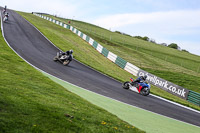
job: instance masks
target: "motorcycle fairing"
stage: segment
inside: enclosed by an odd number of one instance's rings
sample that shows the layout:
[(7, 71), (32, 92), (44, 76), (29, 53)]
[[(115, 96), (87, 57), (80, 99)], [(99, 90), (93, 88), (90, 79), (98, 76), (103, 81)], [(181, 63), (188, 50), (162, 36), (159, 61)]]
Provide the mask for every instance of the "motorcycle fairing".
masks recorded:
[(130, 84), (129, 89), (135, 92), (140, 93), (139, 90), (135, 87), (131, 85)]

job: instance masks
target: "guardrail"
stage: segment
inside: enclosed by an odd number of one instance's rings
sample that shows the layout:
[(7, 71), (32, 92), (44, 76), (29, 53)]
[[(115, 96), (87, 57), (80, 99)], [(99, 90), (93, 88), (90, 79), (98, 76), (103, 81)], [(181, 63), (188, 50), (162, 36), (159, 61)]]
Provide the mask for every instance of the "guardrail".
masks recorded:
[(126, 61), (120, 57), (113, 53), (109, 51), (97, 42), (90, 37), (80, 31), (74, 27), (68, 24), (66, 24), (57, 20), (52, 19), (52, 18), (41, 15), (42, 14), (32, 13), (35, 15), (45, 19), (63, 27), (70, 30), (74, 33), (76, 34), (91, 45), (92, 46), (100, 53), (104, 56), (123, 69), (132, 74), (135, 76), (138, 76), (147, 75), (147, 80), (152, 84), (170, 93), (186, 100), (192, 103), (200, 106), (200, 94), (189, 90), (180, 86), (174, 84), (168, 81), (158, 77), (145, 71), (130, 63)]
[(196, 92), (189, 90), (189, 92), (187, 100), (188, 101), (199, 106), (200, 106), (200, 94)]

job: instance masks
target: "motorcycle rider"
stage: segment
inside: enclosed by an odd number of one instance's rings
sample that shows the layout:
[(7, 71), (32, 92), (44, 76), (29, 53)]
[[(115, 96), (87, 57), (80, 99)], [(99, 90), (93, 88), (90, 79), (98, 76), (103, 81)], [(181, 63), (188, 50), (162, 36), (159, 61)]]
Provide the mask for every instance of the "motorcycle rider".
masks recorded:
[(6, 11), (5, 15), (8, 19), (9, 16), (8, 11), (7, 13)]
[(9, 16), (10, 15), (6, 12), (4, 17), (4, 21), (7, 21)]
[(145, 82), (145, 81), (147, 77), (147, 75), (143, 76), (141, 76), (136, 79), (135, 82), (141, 83)]
[(147, 75), (142, 76), (138, 77), (135, 81), (132, 82), (132, 84), (138, 83), (142, 83), (145, 82), (145, 81), (147, 77)]
[(72, 54), (73, 52), (72, 48), (71, 50), (67, 51), (62, 53), (62, 55), (67, 55), (69, 60), (71, 61), (73, 56)]
[(7, 13), (6, 12), (6, 10), (7, 6), (5, 6), (3, 10), (3, 14)]
[(4, 10), (3, 8), (3, 14), (7, 13), (6, 12), (5, 8)]
[(63, 54), (66, 55), (71, 55), (73, 52), (73, 50), (68, 50), (70, 51), (67, 51)]

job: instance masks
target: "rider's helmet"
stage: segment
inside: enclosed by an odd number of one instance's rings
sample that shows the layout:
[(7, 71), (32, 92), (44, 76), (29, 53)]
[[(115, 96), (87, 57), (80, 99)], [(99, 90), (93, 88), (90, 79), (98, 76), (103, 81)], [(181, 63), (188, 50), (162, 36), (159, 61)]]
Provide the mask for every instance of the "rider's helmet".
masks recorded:
[(144, 75), (143, 78), (143, 80), (146, 80), (147, 76), (148, 75)]
[(73, 52), (73, 50), (70, 50), (69, 53), (72, 54)]

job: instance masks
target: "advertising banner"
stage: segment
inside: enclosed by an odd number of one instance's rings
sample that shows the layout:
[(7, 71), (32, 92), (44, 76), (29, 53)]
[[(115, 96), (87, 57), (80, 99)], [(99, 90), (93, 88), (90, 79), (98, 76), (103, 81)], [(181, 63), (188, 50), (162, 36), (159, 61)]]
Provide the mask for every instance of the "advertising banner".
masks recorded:
[(158, 77), (145, 71), (140, 69), (138, 72), (138, 75), (136, 76), (142, 76), (147, 75), (147, 79), (146, 79), (149, 83), (158, 87), (170, 93), (186, 100), (187, 100), (187, 95), (188, 97), (189, 90), (182, 87), (174, 84), (168, 81)]

